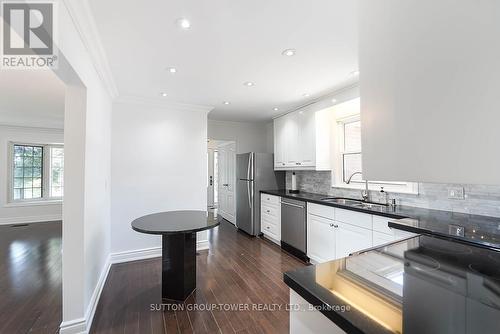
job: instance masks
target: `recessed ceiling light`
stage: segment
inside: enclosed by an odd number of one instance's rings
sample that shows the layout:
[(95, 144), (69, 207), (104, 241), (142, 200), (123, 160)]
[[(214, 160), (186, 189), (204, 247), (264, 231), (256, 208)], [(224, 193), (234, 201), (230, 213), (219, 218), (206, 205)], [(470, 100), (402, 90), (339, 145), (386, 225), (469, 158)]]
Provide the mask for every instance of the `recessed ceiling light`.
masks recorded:
[(311, 95), (309, 93), (305, 93), (301, 96), (305, 97), (309, 97)]
[(190, 28), (191, 26), (191, 25), (190, 21), (185, 18), (180, 18), (176, 20), (176, 24), (182, 29), (186, 30)]
[(163, 92), (159, 94), (163, 97), (166, 97), (167, 95), (167, 93), (165, 92)]
[(256, 85), (252, 82), (245, 82), (244, 85), (250, 87)]
[(338, 100), (334, 98), (330, 101), (333, 103), (336, 103), (337, 101)]
[(296, 54), (296, 50), (294, 49), (285, 49), (282, 53), (282, 55), (287, 56), (294, 56)]
[(174, 67), (168, 67), (167, 70), (171, 73), (176, 73), (177, 71), (178, 70)]
[(275, 111), (278, 111), (280, 109), (276, 107), (272, 109)]
[(358, 76), (360, 72), (358, 71), (360, 70), (356, 70), (349, 73), (351, 74), (348, 75), (353, 76)]
[(228, 101), (224, 101), (223, 103), (224, 105), (228, 105), (231, 103)]

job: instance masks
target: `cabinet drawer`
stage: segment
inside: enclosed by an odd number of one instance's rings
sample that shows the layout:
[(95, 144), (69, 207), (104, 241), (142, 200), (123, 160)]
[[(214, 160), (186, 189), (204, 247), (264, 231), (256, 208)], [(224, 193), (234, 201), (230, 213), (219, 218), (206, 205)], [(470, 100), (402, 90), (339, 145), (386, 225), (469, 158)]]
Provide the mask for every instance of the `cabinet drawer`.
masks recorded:
[(278, 225), (264, 218), (262, 221), (261, 232), (267, 235), (268, 235), (277, 240), (281, 240), (281, 234)]
[(310, 214), (314, 215), (333, 220), (335, 219), (335, 208), (333, 207), (311, 203), (307, 203), (307, 212)]
[(339, 209), (337, 208), (335, 211), (335, 220), (357, 226), (367, 229), (372, 229), (372, 215), (349, 210)]
[(265, 203), (271, 205), (279, 206), (280, 202), (280, 197), (263, 193), (261, 195), (261, 203)]
[(261, 220), (265, 220), (269, 223), (276, 225), (280, 225), (280, 221), (281, 221), (279, 217), (273, 216), (265, 212), (262, 212), (261, 215)]
[(261, 213), (272, 217), (276, 219), (278, 219), (280, 216), (280, 207), (278, 206), (270, 205), (264, 202), (263, 201), (261, 209)]
[(390, 218), (379, 216), (373, 216), (373, 230), (376, 231), (383, 233), (392, 235), (393, 234), (393, 230), (388, 226), (388, 222), (392, 219)]

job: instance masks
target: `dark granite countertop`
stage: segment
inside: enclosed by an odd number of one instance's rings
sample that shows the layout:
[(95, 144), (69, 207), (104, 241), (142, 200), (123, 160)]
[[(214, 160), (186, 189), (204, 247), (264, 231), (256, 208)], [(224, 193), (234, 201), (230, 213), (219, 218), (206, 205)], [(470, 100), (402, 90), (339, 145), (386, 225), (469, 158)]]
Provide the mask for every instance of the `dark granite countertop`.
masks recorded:
[(173, 211), (163, 212), (147, 215), (136, 219), (131, 223), (132, 229), (138, 232), (149, 234), (170, 234), (193, 233), (213, 228), (219, 225), (219, 222), (216, 218), (213, 212), (188, 210), (183, 211)]
[(260, 192), (282, 197), (295, 199), (345, 209), (376, 215), (383, 216), (394, 219), (389, 224), (390, 227), (415, 233), (437, 235), (472, 244), (491, 249), (500, 250), (500, 218), (428, 209), (406, 206), (398, 206), (394, 207), (386, 206), (378, 206), (369, 208), (329, 202), (321, 200), (329, 195), (301, 192), (293, 195), (285, 190), (266, 190)]
[(410, 334), (433, 333), (447, 334), (464, 333), (497, 333), (500, 326), (500, 253), (472, 245), (430, 236), (419, 236), (342, 259), (299, 269), (284, 274), (285, 283), (332, 321), (348, 333), (401, 333)]

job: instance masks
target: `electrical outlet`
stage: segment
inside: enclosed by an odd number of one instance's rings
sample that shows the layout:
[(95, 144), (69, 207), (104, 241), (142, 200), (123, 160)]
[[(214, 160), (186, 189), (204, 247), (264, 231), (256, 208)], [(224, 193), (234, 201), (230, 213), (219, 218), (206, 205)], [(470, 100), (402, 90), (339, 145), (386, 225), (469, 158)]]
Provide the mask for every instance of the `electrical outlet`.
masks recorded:
[(451, 187), (447, 189), (448, 191), (448, 198), (451, 199), (457, 199), (461, 200), (465, 199), (465, 191), (463, 187)]

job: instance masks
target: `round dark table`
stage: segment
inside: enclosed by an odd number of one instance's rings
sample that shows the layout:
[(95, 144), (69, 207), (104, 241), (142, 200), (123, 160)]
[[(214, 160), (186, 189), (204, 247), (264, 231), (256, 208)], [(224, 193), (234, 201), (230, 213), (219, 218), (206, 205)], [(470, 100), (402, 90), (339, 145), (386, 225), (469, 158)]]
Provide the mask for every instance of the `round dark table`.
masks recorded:
[(162, 297), (163, 301), (173, 300), (176, 301), (184, 301), (196, 288), (196, 232), (207, 230), (215, 227), (219, 225), (216, 215), (212, 212), (202, 211), (171, 211), (147, 215), (134, 220), (131, 224), (133, 230), (141, 233), (162, 235)]

